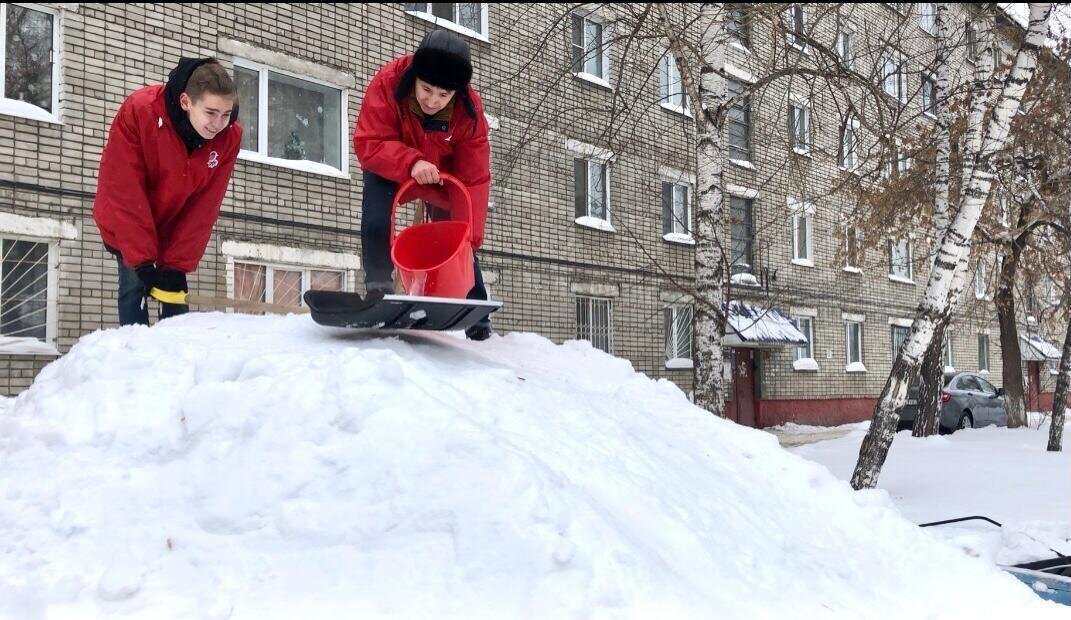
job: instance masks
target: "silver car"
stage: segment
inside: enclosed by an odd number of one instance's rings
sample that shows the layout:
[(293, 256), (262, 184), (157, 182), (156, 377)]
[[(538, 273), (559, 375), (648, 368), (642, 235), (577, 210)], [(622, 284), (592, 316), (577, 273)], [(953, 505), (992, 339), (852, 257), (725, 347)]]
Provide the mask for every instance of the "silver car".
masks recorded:
[[(953, 432), (954, 430), (992, 425), (1007, 426), (1007, 418), (1004, 406), (1004, 390), (993, 386), (986, 378), (978, 374), (969, 372), (944, 373), (944, 386), (941, 393), (940, 425), (942, 432)], [(919, 389), (918, 379), (909, 388), (906, 402), (901, 412), (900, 428), (910, 428), (913, 424), (918, 411), (917, 401)]]

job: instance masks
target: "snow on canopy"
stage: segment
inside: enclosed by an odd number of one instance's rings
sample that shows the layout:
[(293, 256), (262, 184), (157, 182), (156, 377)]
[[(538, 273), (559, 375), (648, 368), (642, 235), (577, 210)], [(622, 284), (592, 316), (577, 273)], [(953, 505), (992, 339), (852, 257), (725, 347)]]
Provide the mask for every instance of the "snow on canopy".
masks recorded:
[(1059, 360), (1062, 356), (1062, 352), (1039, 335), (1030, 335), (1028, 336), (1020, 336), (1020, 341), (1028, 346), (1023, 347), (1022, 355), (1023, 359), (1038, 361), (1053, 360)]
[(137, 326), (101, 331), (85, 336), (0, 414), (0, 541), (0, 617), (217, 618), (636, 618), (784, 618), (1054, 617), (1059, 611), (1004, 572), (924, 533), (897, 513), (885, 491), (854, 492), (824, 468), (782, 450), (771, 435), (716, 418), (692, 405), (676, 385), (637, 373), (629, 363), (574, 341), (561, 345), (521, 332), (475, 344), (446, 334), (371, 335), (317, 327), (308, 317), (261, 317), (190, 313), (149, 328)]
[(775, 308), (763, 308), (737, 301), (728, 302), (728, 324), (740, 342), (735, 342), (731, 334), (726, 334), (726, 345), (806, 345), (807, 339), (781, 311)]

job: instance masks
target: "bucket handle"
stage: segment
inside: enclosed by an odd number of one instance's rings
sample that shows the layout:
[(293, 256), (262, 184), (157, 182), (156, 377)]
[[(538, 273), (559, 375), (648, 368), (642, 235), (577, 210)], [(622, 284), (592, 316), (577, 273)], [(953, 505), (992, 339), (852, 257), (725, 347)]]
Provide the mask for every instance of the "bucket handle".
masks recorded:
[[(460, 191), (464, 199), (468, 217), (469, 229), (467, 239), (471, 244), (472, 206), (472, 202), (470, 193), (467, 188), (462, 182), (452, 175), (440, 172), (439, 175), (441, 180), (454, 184)], [(399, 200), (416, 182), (414, 179), (410, 178), (401, 185), (396, 192), (391, 206), (390, 223), (390, 246), (393, 247), (395, 238), (396, 210), (399, 205)]]

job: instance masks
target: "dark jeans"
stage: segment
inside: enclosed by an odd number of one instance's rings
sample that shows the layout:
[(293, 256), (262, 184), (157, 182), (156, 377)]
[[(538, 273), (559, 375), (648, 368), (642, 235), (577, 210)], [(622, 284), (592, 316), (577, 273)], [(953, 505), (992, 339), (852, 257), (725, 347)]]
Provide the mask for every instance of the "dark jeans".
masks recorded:
[[(144, 285), (138, 277), (135, 270), (125, 266), (120, 257), (118, 260), (119, 289), (118, 294), (118, 306), (119, 322), (121, 326), (139, 324), (149, 326), (148, 301)], [(162, 303), (158, 317), (161, 320), (188, 312), (188, 306)]]
[[(361, 236), (362, 244), (362, 263), (365, 274), (366, 289), (381, 287), (393, 289), (392, 271), (395, 269), (390, 257), (390, 210), (398, 184), (365, 170), (363, 175), (362, 220)], [(478, 260), (474, 255), (474, 269), (475, 283), (466, 298), (477, 300), (487, 300), (488, 296)], [(442, 210), (429, 206), (428, 210), (432, 220), (448, 219), (449, 214)], [(490, 325), (489, 317), (480, 324)]]

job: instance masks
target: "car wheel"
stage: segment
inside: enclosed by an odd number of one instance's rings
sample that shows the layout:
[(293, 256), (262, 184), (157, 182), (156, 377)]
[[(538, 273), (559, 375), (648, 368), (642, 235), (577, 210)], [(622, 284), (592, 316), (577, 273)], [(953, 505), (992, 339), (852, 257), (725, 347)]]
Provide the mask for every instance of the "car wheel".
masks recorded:
[(970, 414), (965, 412), (961, 416), (957, 425), (957, 429), (960, 430), (969, 429), (973, 428), (973, 420)]

